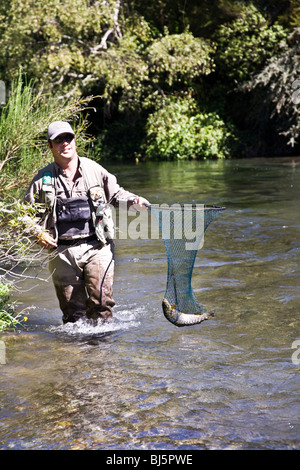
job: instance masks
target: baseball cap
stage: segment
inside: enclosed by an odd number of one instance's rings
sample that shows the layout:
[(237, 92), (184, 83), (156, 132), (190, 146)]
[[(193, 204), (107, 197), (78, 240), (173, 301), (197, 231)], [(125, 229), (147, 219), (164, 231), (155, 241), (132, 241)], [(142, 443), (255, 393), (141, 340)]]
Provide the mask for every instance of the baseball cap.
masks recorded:
[(74, 135), (76, 135), (75, 134), (71, 127), (69, 123), (64, 121), (55, 121), (50, 124), (48, 128), (48, 140), (52, 140), (56, 138), (59, 135), (64, 133), (68, 133)]

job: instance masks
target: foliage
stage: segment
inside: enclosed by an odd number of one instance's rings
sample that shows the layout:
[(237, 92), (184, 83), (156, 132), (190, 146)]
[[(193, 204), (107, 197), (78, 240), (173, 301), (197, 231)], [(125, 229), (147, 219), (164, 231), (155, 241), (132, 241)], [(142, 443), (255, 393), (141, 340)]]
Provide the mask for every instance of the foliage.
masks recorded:
[(228, 24), (222, 24), (215, 33), (213, 37), (217, 44), (216, 54), (214, 58), (219, 75), (241, 82), (249, 78), (253, 72), (257, 72), (265, 63), (270, 58), (275, 55), (278, 55), (286, 44), (286, 32), (283, 27), (277, 24), (271, 25), (261, 13), (252, 5), (246, 7), (240, 16), (236, 19)]
[(97, 137), (93, 149), (93, 158), (96, 159), (100, 155), (100, 159), (106, 159), (123, 160), (125, 155), (129, 155), (133, 158), (139, 158), (140, 154), (138, 150), (140, 148), (144, 134), (144, 128), (143, 128), (140, 116), (137, 123), (134, 115), (130, 120), (121, 115), (119, 119), (115, 119), (112, 124)]
[(12, 304), (9, 304), (11, 285), (8, 283), (3, 283), (0, 277), (0, 331), (2, 331), (13, 324), (14, 324), (14, 320), (13, 313), (14, 313)]
[(254, 5), (263, 13), (265, 17), (270, 18), (273, 22), (275, 19), (279, 23), (285, 27), (290, 28), (295, 28), (299, 26), (300, 22), (300, 7), (299, 0), (254, 0)]
[[(0, 115), (0, 193), (6, 191), (18, 188), (28, 182), (36, 171), (47, 160), (46, 131), (49, 123), (56, 120), (62, 120), (76, 118), (80, 122), (79, 115), (88, 99), (67, 99), (59, 102), (41, 90), (35, 94), (32, 82), (26, 83), (21, 72), (18, 77), (12, 82), (8, 102), (3, 108)], [(84, 142), (79, 138), (79, 148)]]
[(189, 27), (194, 36), (206, 38), (210, 38), (213, 32), (219, 25), (231, 20), (239, 15), (244, 3), (234, 0), (162, 0), (155, 2), (146, 2), (143, 0), (130, 0), (128, 3), (134, 7), (151, 25), (152, 29), (161, 33), (167, 28), (173, 34), (177, 34)]
[[(300, 48), (299, 44), (300, 34), (300, 28), (297, 28), (288, 38), (289, 47), (288, 45), (280, 56), (270, 59), (260, 73), (256, 74), (251, 80), (239, 87), (239, 91), (252, 97), (252, 102), (255, 103), (255, 108), (250, 111), (246, 121), (246, 125), (253, 126), (253, 121), (257, 129), (257, 134), (262, 142), (269, 143), (268, 148), (262, 148), (263, 152), (271, 151), (281, 153), (285, 148), (285, 153), (289, 153), (288, 147), (290, 147), (291, 151), (300, 149), (300, 117), (299, 100), (298, 96), (300, 91), (299, 68)], [(272, 145), (264, 134), (264, 124), (266, 121), (274, 128), (277, 135), (282, 136), (281, 147), (276, 140), (277, 149), (271, 147)]]
[(39, 233), (40, 229), (36, 229), (38, 218), (38, 214), (39, 208), (37, 204), (32, 205), (27, 203), (26, 204), (19, 201), (10, 202), (6, 201), (0, 201), (0, 277), (3, 282), (22, 280), (29, 265), (33, 263), (42, 263), (45, 259), (45, 254), (38, 246), (36, 238), (31, 236)]
[(155, 83), (165, 83), (171, 87), (174, 83), (180, 82), (182, 86), (190, 84), (192, 80), (202, 75), (208, 74), (212, 71), (213, 65), (211, 55), (213, 51), (213, 47), (206, 41), (200, 38), (196, 38), (188, 31), (178, 34), (169, 35), (166, 29), (164, 36), (158, 39), (154, 40), (148, 49), (148, 63), (150, 76)]
[[(268, 61), (285, 54), (290, 56), (292, 48), (286, 38), (299, 22), (299, 0), (188, 0), (160, 0), (156, 2), (146, 2), (139, 0), (50, 0), (46, 3), (42, 0), (8, 0), (0, 4), (0, 79), (8, 83), (17, 78), (21, 66), (29, 81), (34, 79), (34, 87), (61, 101), (61, 110), (65, 105), (64, 100), (71, 97), (78, 98), (92, 94), (100, 97), (95, 104), (97, 113), (90, 112), (91, 131), (95, 134), (103, 155), (132, 158), (143, 150), (141, 146), (147, 131), (146, 125), (152, 114), (158, 112), (164, 100), (182, 95), (190, 88), (203, 113), (215, 113), (227, 124), (228, 116), (238, 129), (246, 124), (240, 118), (237, 108), (241, 102), (233, 90), (264, 70)], [(286, 113), (286, 122), (273, 128), (273, 141), (281, 141), (282, 132), (291, 133), (289, 117)], [(257, 103), (252, 93), (245, 90), (247, 106), (256, 107)], [(266, 87), (266, 97), (272, 100), (271, 85), (270, 81)], [(20, 155), (20, 161), (24, 161), (24, 167), (28, 168), (30, 160)], [(255, 134), (256, 124), (252, 121), (253, 128), (249, 127), (249, 137)], [(264, 112), (265, 120), (264, 125), (268, 126), (269, 114)], [(122, 135), (122, 148), (116, 145)], [(252, 142), (255, 149), (256, 138), (252, 136)], [(241, 131), (240, 138), (242, 143), (243, 135)]]
[(134, 35), (128, 40), (127, 34), (122, 34), (119, 23), (120, 1), (107, 0), (103, 2), (82, 0), (50, 0), (46, 3), (42, 0), (38, 0), (33, 4), (28, 0), (9, 0), (8, 5), (4, 8), (3, 17), (3, 29), (0, 41), (1, 50), (5, 51), (2, 57), (0, 64), (5, 72), (1, 78), (5, 80), (10, 80), (15, 77), (21, 64), (28, 77), (36, 79), (43, 84), (46, 90), (66, 97), (73, 96), (80, 96), (96, 84), (105, 96), (112, 93), (120, 86), (126, 87), (127, 76), (131, 75), (135, 68), (141, 66), (138, 55), (134, 53), (135, 46)]
[(10, 294), (13, 286), (9, 283), (3, 282), (2, 281), (0, 276), (0, 332), (5, 330), (9, 328), (15, 328), (16, 326), (21, 324), (22, 320), (26, 322), (27, 318), (23, 313), (15, 313), (15, 304), (10, 301)]
[[(46, 87), (60, 90), (65, 94), (73, 89), (77, 89), (76, 81), (84, 74), (87, 82), (93, 79), (91, 68), (91, 64), (97, 66), (101, 52), (107, 48), (107, 43), (120, 35), (116, 16), (114, 10), (115, 2), (104, 2), (80, 0), (50, 0), (46, 2), (39, 0), (33, 2), (26, 0), (8, 0), (3, 8), (3, 29), (0, 42), (1, 48), (5, 53), (2, 57), (2, 65), (8, 74), (2, 79), (11, 79), (15, 77), (20, 63), (29, 76), (39, 79), (43, 78)], [(100, 44), (97, 40), (101, 37)]]
[[(34, 232), (38, 207), (35, 205), (24, 204), (18, 201), (14, 202), (0, 201), (0, 331), (7, 328), (15, 326), (21, 323), (22, 319), (26, 321), (26, 317), (23, 318), (25, 310), (16, 312), (16, 304), (10, 301), (11, 292), (16, 289), (20, 290), (23, 281), (29, 278), (28, 271), (29, 266), (42, 267), (46, 260), (47, 256), (38, 246), (36, 239), (31, 239)], [(40, 278), (35, 275), (36, 280)]]
[(232, 136), (227, 127), (220, 117), (215, 113), (206, 113), (199, 110), (195, 101), (188, 96), (179, 99), (170, 98), (163, 107), (149, 116), (147, 123), (147, 136), (145, 144), (145, 152), (146, 156), (152, 159), (189, 159), (223, 158), (229, 155), (229, 152), (227, 144), (228, 140)]

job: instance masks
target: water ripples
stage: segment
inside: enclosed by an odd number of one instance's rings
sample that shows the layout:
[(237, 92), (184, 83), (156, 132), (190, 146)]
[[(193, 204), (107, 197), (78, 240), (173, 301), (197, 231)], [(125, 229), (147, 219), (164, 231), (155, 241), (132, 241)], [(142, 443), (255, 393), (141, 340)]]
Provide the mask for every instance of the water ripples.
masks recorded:
[(213, 319), (200, 325), (181, 329), (173, 326), (163, 316), (161, 304), (166, 285), (166, 257), (162, 240), (120, 241), (116, 249), (115, 299), (117, 303), (114, 319), (94, 327), (85, 322), (63, 325), (53, 292), (49, 287), (43, 293), (43, 298), (38, 298), (39, 292), (32, 290), (21, 300), (37, 306), (24, 330), (7, 333), (0, 338), (6, 343), (7, 364), (1, 367), (0, 441), (3, 449), (138, 449), (193, 450), (212, 449), (299, 449), (299, 364), (292, 363), (293, 343), (299, 336), (299, 206), (300, 168), (292, 169), (270, 161), (258, 162), (230, 162), (195, 162), (181, 164), (138, 166), (126, 173), (126, 187), (133, 189), (147, 170), (148, 199), (159, 202), (180, 202), (192, 194), (195, 201), (226, 205), (227, 209), (214, 221), (206, 232), (204, 246), (196, 260), (192, 281), (193, 287), (201, 305), (216, 312)]

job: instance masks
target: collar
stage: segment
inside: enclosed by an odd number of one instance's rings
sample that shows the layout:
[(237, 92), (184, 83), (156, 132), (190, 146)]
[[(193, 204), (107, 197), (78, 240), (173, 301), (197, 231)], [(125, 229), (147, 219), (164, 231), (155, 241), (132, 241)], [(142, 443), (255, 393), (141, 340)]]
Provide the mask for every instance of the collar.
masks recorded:
[[(54, 167), (56, 175), (59, 176), (59, 175), (66, 176), (65, 173), (64, 169), (62, 168), (54, 161)], [(82, 176), (82, 166), (80, 158), (78, 156), (78, 167), (77, 169), (80, 176)]]

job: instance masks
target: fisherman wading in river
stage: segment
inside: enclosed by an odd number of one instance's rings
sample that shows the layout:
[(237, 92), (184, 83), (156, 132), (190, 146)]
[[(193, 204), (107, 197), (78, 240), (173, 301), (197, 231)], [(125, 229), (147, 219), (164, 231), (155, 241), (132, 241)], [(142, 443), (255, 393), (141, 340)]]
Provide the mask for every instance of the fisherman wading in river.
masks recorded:
[(40, 204), (43, 210), (39, 224), (38, 242), (41, 247), (50, 250), (49, 266), (60, 307), (63, 313), (63, 322), (74, 322), (81, 318), (86, 317), (96, 322), (99, 318), (105, 320), (112, 317), (112, 309), (115, 303), (112, 297), (114, 265), (114, 246), (113, 242), (114, 228), (110, 205), (117, 207), (121, 201), (127, 201), (128, 207), (132, 205), (139, 211), (145, 209), (149, 202), (145, 199), (123, 189), (117, 182), (116, 177), (105, 170), (102, 166), (87, 158), (77, 156), (75, 133), (68, 122), (57, 121), (50, 124), (48, 130), (48, 146), (53, 155), (54, 161), (39, 171), (32, 181), (25, 197), (27, 202)]

